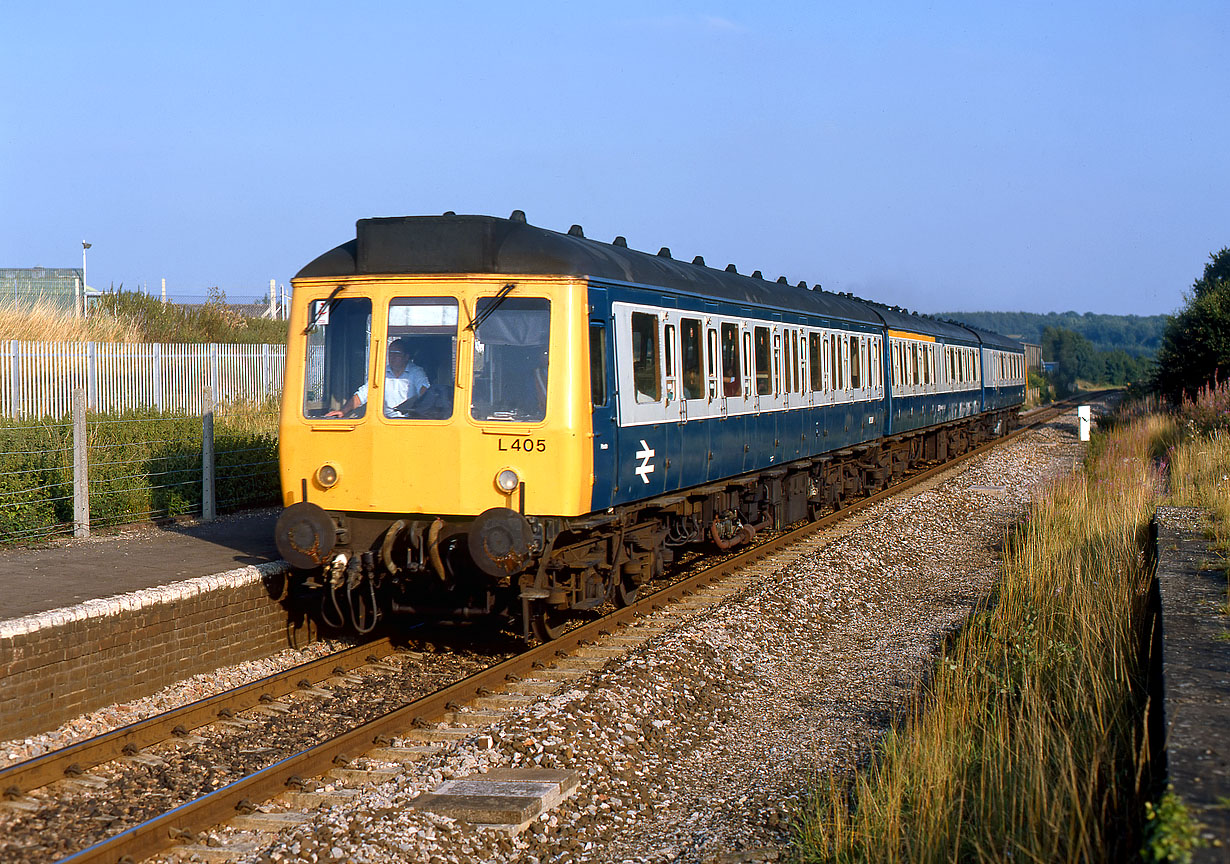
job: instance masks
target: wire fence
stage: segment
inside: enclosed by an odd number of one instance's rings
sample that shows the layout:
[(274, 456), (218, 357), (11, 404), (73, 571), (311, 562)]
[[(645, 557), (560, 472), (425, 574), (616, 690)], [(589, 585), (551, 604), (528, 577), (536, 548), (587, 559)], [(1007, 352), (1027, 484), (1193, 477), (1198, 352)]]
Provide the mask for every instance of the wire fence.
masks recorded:
[(0, 418), (29, 419), (62, 417), (71, 411), (74, 391), (85, 390), (88, 410), (101, 413), (140, 410), (201, 415), (201, 394), (207, 387), (221, 405), (236, 402), (261, 402), (279, 395), (282, 385), (285, 363), (284, 345), (71, 342), (2, 340), (0, 344)]
[(92, 528), (175, 517), (211, 518), (217, 514), (278, 503), (277, 402), (235, 403), (216, 416), (210, 409), (211, 394), (206, 394), (204, 416), (148, 411), (107, 412), (33, 423), (0, 419), (0, 543), (37, 541), (65, 534), (87, 535)]

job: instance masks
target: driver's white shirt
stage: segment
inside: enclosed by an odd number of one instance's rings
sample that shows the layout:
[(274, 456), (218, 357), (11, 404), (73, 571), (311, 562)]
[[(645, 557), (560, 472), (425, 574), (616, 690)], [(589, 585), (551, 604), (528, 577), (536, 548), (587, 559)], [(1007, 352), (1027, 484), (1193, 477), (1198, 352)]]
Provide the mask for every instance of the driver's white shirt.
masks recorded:
[[(386, 374), (384, 391), (384, 408), (386, 416), (392, 416), (396, 413), (394, 409), (412, 395), (416, 395), (423, 389), (431, 387), (425, 371), (413, 363), (408, 363), (400, 376), (395, 375), (391, 367), (386, 366)], [(366, 404), (368, 396), (368, 385), (365, 381), (356, 391), (360, 404)]]

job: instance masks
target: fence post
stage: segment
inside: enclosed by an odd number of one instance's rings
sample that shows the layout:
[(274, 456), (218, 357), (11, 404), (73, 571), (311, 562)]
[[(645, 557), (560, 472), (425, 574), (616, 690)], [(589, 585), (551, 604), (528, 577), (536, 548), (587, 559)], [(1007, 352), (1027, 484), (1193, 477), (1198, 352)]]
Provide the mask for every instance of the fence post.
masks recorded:
[(21, 371), (20, 352), (19, 348), (20, 344), (18, 340), (11, 340), (10, 375), (11, 394), (10, 399), (10, 417), (16, 419), (22, 415), (21, 406), (21, 395), (20, 377)]
[(213, 389), (208, 387), (203, 389), (202, 400), (202, 422), (203, 426), (202, 453), (202, 520), (207, 522), (216, 519), (215, 485), (214, 480), (214, 396)]
[[(162, 343), (152, 343), (152, 379), (154, 391), (153, 395), (156, 409), (159, 413), (163, 411), (163, 376)], [(165, 279), (164, 281), (164, 295), (165, 293)]]
[(86, 344), (86, 383), (87, 405), (97, 410), (99, 405), (98, 378), (97, 371), (96, 343), (89, 340)]
[(90, 537), (90, 521), (88, 475), (86, 417), (87, 395), (85, 389), (79, 388), (73, 392), (73, 431), (72, 435), (73, 447), (73, 495), (74, 517), (74, 536), (80, 538)]

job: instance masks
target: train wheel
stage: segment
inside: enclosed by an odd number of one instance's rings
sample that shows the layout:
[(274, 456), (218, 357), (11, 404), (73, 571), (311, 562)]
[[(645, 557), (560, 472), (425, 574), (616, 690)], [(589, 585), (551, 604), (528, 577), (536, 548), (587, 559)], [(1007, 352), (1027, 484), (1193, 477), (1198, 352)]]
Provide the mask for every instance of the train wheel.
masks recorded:
[(616, 602), (618, 606), (623, 607), (629, 606), (636, 602), (638, 591), (638, 586), (626, 577), (616, 575)]
[(534, 635), (542, 642), (552, 641), (562, 635), (565, 631), (568, 617), (565, 612), (542, 601), (535, 601), (531, 607), (531, 625)]

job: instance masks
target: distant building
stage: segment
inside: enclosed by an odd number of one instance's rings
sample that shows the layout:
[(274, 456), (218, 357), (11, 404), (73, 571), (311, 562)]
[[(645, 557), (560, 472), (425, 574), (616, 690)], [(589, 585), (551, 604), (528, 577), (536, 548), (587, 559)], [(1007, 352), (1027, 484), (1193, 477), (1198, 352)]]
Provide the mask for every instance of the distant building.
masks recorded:
[(87, 296), (96, 296), (100, 293), (93, 289), (82, 290), (82, 271), (78, 268), (0, 268), (0, 307), (15, 308), (20, 311), (28, 310), (37, 305), (52, 309), (73, 312)]

